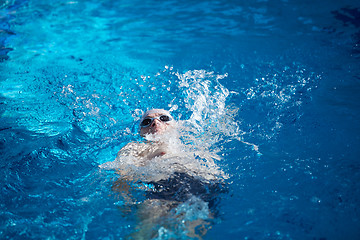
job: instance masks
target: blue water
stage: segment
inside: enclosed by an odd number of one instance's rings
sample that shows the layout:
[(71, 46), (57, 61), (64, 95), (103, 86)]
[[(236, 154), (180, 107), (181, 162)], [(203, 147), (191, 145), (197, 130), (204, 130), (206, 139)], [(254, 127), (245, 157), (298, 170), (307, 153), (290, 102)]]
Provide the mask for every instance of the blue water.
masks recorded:
[[(218, 214), (204, 239), (360, 239), (360, 122), (360, 3), (353, 1), (165, 1), (74, 1), (6, 0), (0, 2), (0, 146), (1, 152), (0, 239), (123, 239), (133, 232), (136, 224), (135, 209), (125, 213), (119, 210), (121, 199), (110, 189), (117, 176), (115, 172), (99, 170), (98, 165), (113, 160), (118, 150), (130, 141), (139, 140), (137, 124), (142, 111), (153, 107), (170, 109), (177, 120), (191, 120), (197, 115), (200, 134), (194, 137), (204, 137), (210, 148), (217, 149), (222, 157), (218, 164), (229, 176), (227, 193), (222, 193), (217, 208)], [(165, 234), (158, 239), (170, 238)]]

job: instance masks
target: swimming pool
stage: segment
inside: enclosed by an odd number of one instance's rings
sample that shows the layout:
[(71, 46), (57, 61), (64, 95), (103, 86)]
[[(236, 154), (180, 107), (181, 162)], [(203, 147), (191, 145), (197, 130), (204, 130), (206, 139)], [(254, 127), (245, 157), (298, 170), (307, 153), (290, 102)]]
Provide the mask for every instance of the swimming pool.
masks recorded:
[[(136, 223), (132, 212), (125, 214), (119, 210), (121, 199), (110, 190), (117, 173), (100, 171), (98, 165), (113, 160), (118, 150), (130, 141), (139, 140), (137, 124), (142, 111), (154, 107), (170, 109), (176, 119), (191, 121), (199, 127), (199, 134), (195, 136), (208, 147), (218, 150), (222, 158), (218, 163), (229, 176), (227, 193), (222, 194), (217, 209), (219, 213), (204, 239), (357, 239), (360, 235), (359, 93), (360, 69), (360, 4), (353, 1), (185, 1), (75, 1), (7, 0), (0, 3), (0, 45), (1, 150), (0, 239), (123, 239), (132, 232)], [(168, 239), (170, 235), (162, 234), (158, 239)]]

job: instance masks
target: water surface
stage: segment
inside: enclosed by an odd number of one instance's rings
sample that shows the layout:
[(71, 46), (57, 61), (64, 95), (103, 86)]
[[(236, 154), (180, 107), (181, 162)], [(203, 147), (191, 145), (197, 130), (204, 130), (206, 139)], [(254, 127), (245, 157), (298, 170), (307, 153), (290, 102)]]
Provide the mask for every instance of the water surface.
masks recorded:
[(7, 0), (0, 3), (0, 100), (1, 198), (0, 235), (2, 239), (101, 239), (122, 239), (132, 232), (136, 223), (132, 212), (124, 215), (118, 208), (119, 198), (110, 188), (117, 177), (115, 173), (99, 171), (98, 165), (115, 159), (117, 151), (129, 141), (139, 140), (137, 125), (142, 111), (153, 107), (170, 109), (175, 118), (188, 121), (197, 126), (199, 131), (194, 137), (206, 147), (218, 151), (222, 159), (217, 163), (228, 176), (229, 192), (222, 195), (218, 207), (219, 215), (204, 239), (356, 239), (360, 235), (359, 116), (359, 83), (360, 5), (353, 1), (166, 1), (75, 1)]

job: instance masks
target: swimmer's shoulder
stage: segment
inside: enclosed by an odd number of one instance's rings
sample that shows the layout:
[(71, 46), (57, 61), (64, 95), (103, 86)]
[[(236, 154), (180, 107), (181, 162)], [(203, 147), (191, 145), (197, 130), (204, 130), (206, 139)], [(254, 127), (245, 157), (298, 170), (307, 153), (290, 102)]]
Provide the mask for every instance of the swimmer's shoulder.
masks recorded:
[(123, 147), (122, 147), (120, 151), (123, 150), (127, 150), (131, 149), (130, 150), (138, 148), (145, 145), (145, 143), (141, 142), (133, 141), (127, 144)]
[(135, 142), (135, 141), (127, 144), (118, 151), (117, 157), (124, 156), (135, 156), (135, 157), (139, 155), (142, 149), (144, 148), (145, 144), (146, 143), (139, 142)]

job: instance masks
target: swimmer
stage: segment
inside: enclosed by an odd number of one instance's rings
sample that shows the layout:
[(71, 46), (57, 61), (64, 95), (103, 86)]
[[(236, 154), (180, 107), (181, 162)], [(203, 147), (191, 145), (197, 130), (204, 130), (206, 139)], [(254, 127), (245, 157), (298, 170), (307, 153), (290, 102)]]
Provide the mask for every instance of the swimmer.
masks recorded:
[[(161, 109), (153, 109), (146, 112), (142, 117), (140, 121), (140, 129), (139, 134), (147, 141), (143, 142), (133, 142), (129, 143), (118, 152), (116, 160), (121, 160), (121, 158), (131, 156), (136, 158), (136, 161), (133, 163), (137, 166), (145, 165), (150, 160), (156, 157), (164, 156), (166, 154), (170, 153), (169, 145), (177, 145), (174, 143), (178, 141), (176, 129), (177, 125), (175, 121), (168, 111)], [(110, 162), (101, 165), (100, 168), (110, 169), (115, 162)]]
[(149, 160), (169, 153), (169, 139), (174, 141), (177, 137), (177, 133), (176, 128), (177, 127), (176, 122), (173, 118), (168, 111), (161, 109), (153, 109), (146, 112), (142, 117), (140, 121), (140, 136), (144, 137), (145, 139), (149, 140), (145, 147), (136, 149), (140, 149), (142, 150), (134, 154), (141, 158), (145, 158)]
[[(143, 142), (132, 142), (128, 144), (119, 151), (116, 158), (113, 162), (101, 164), (99, 168), (108, 169), (115, 168), (121, 177), (115, 182), (112, 188), (115, 191), (120, 193), (124, 200), (128, 202), (138, 202), (131, 199), (131, 183), (142, 183), (147, 186), (151, 186), (150, 189), (145, 189), (146, 199), (137, 208), (137, 214), (139, 222), (137, 231), (130, 237), (136, 239), (151, 239), (156, 237), (159, 233), (158, 227), (162, 226), (170, 229), (174, 222), (186, 222), (186, 233), (189, 238), (201, 238), (210, 226), (208, 219), (213, 219), (213, 214), (208, 210), (214, 205), (216, 192), (219, 192), (220, 184), (216, 181), (221, 172), (214, 164), (207, 166), (204, 164), (199, 164), (195, 159), (195, 152), (186, 152), (186, 146), (182, 144), (179, 138), (179, 125), (167, 110), (160, 109), (153, 109), (144, 113), (140, 121), (140, 126), (139, 134), (146, 140)], [(189, 221), (183, 221), (184, 216), (180, 214), (174, 214), (175, 209), (182, 204), (188, 203), (190, 201), (199, 201), (207, 212), (207, 219), (202, 218)], [(209, 158), (210, 154), (202, 154)], [(195, 229), (202, 229), (200, 232)]]

